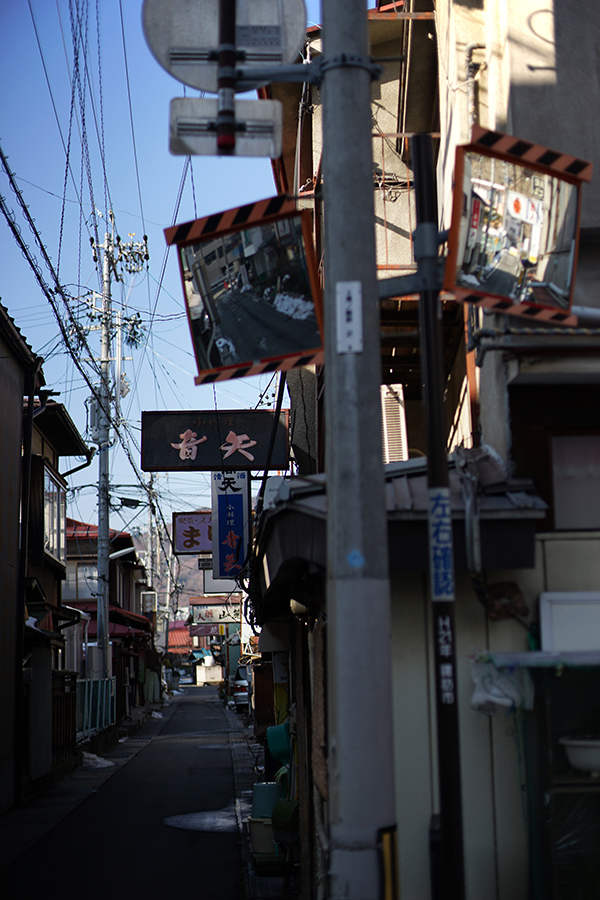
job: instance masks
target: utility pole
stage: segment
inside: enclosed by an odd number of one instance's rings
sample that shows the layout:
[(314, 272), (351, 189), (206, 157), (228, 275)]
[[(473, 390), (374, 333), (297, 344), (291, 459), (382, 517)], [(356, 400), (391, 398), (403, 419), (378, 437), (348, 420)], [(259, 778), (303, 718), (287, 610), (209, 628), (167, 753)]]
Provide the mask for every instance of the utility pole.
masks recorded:
[(110, 420), (111, 396), (109, 378), (109, 371), (111, 343), (111, 267), (114, 263), (113, 239), (110, 233), (106, 232), (103, 246), (103, 281), (101, 327), (101, 378), (99, 391), (98, 434), (99, 475), (98, 484), (98, 530), (97, 553), (98, 585), (97, 608), (97, 640), (101, 658), (102, 678), (108, 678), (111, 673), (109, 650), (109, 557), (110, 544), (109, 523), (109, 478)]
[(150, 587), (153, 588), (155, 579), (156, 563), (154, 533), (154, 516), (155, 512), (154, 501), (156, 494), (154, 490), (154, 475), (152, 472), (149, 477), (148, 496), (148, 535), (149, 567)]
[[(440, 897), (444, 900), (464, 900), (465, 894), (461, 775), (456, 661), (455, 600), (451, 504), (446, 453), (445, 413), (443, 400), (444, 384), (440, 302), (438, 289), (429, 288), (420, 291), (419, 312), (421, 343), (423, 394), (426, 422), (429, 508), (429, 560), (434, 646), (441, 836)], [(432, 140), (429, 134), (419, 134), (412, 137), (412, 149), (417, 225), (415, 233), (415, 254), (419, 273), (429, 285), (435, 284), (438, 264), (438, 232), (436, 186)]]
[[(379, 849), (384, 833), (393, 834), (396, 818), (394, 777), (391, 646), (391, 615), (385, 487), (381, 439), (380, 385), (381, 379), (380, 321), (375, 252), (371, 100), (372, 67), (368, 55), (368, 24), (365, 0), (323, 0), (323, 174), (325, 219), (326, 457), (328, 515), (327, 520), (327, 598), (328, 620), (327, 653), (329, 774), (330, 897), (334, 900), (375, 900), (384, 894), (379, 871)], [(358, 663), (354, 651), (358, 634), (362, 645), (377, 648), (365, 666)], [(386, 884), (385, 896), (396, 897), (395, 885)]]
[[(109, 215), (113, 233), (106, 231), (103, 245), (98, 245), (90, 238), (94, 262), (98, 262), (98, 252), (102, 253), (102, 291), (100, 381), (97, 399), (97, 435), (99, 465), (98, 484), (98, 529), (97, 552), (98, 588), (97, 599), (97, 641), (100, 652), (102, 677), (107, 679), (111, 673), (111, 663), (109, 646), (109, 570), (110, 536), (109, 511), (110, 497), (109, 471), (111, 438), (111, 413), (113, 397), (110, 380), (112, 329), (111, 273), (120, 281), (116, 266), (121, 260), (129, 273), (140, 271), (148, 258), (147, 237), (141, 242), (133, 242), (123, 245), (119, 237), (114, 238), (114, 217), (111, 210)], [(119, 391), (120, 385), (116, 384), (115, 393)]]

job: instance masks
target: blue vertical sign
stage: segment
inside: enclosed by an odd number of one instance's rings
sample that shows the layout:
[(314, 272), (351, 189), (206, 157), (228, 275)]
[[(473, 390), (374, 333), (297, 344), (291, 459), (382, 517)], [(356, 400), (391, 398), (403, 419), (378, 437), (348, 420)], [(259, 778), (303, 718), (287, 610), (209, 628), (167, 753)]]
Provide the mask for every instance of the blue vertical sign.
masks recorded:
[(444, 487), (429, 488), (429, 539), (431, 583), (432, 601), (454, 601), (455, 597), (451, 504), (449, 488)]
[(213, 532), (212, 536), (213, 558), (213, 579), (228, 579), (235, 578), (243, 568), (247, 553), (249, 529), (249, 472), (212, 472), (212, 514)]

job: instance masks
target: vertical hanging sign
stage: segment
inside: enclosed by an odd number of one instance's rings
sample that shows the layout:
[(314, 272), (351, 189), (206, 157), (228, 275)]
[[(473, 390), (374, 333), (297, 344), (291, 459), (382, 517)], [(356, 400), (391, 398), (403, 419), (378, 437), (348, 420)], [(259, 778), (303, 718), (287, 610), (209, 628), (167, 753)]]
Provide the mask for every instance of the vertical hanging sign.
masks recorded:
[(429, 540), (432, 601), (455, 601), (454, 585), (453, 541), (450, 490), (446, 487), (431, 487), (429, 491)]
[(245, 563), (249, 541), (249, 521), (250, 501), (249, 495), (250, 473), (243, 471), (237, 472), (212, 472), (212, 521), (213, 579), (233, 579), (239, 574)]

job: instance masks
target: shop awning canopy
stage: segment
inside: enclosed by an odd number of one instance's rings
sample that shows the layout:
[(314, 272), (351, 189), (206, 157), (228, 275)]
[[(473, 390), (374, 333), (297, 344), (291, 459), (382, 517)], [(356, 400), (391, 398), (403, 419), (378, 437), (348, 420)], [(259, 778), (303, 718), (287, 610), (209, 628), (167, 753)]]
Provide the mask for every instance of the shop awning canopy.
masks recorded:
[[(151, 634), (153, 630), (152, 623), (147, 617), (113, 605), (109, 605), (109, 622), (114, 624), (123, 625), (140, 633)], [(97, 604), (95, 600), (75, 601), (69, 600), (69, 606), (89, 613), (92, 617), (90, 624), (90, 635), (95, 627), (95, 621), (97, 613)]]
[[(110, 637), (141, 636), (147, 636), (147, 631), (128, 625), (119, 624), (109, 620), (109, 625), (108, 632)], [(88, 637), (93, 638), (97, 637), (97, 622), (94, 618), (90, 623), (88, 629)]]
[[(448, 458), (455, 570), (467, 571), (467, 534), (477, 527), (480, 535), (482, 569), (531, 569), (534, 565), (536, 521), (545, 517), (547, 506), (537, 494), (531, 479), (509, 479), (501, 459), (488, 447), (470, 450), (460, 449)], [(311, 476), (291, 478), (283, 482), (272, 507), (264, 512), (260, 522), (254, 573), (261, 595), (259, 619), (266, 621), (276, 613), (280, 605), (282, 614), (289, 606), (289, 585), (306, 579), (308, 573), (324, 573), (327, 565), (327, 482), (325, 473)], [(390, 572), (428, 571), (428, 495), (427, 458), (419, 458), (385, 465), (385, 492), (387, 512)]]

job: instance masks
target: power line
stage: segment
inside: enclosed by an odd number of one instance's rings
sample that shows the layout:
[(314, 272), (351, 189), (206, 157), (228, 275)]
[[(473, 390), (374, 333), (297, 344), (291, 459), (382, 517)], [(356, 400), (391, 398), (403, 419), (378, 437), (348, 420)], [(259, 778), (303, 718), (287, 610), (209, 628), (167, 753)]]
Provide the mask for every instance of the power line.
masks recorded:
[(141, 215), (144, 231), (146, 231), (143, 208), (139, 171), (137, 153), (131, 96), (129, 72), (123, 15), (122, 3), (121, 0), (119, 0), (119, 7), (124, 58), (126, 80), (132, 139), (134, 159)]
[[(58, 294), (62, 298), (70, 318), (76, 327), (77, 340), (90, 354), (90, 364), (94, 366), (91, 350), (79, 325), (74, 318), (49, 256), (27, 208), (2, 148), (0, 146), (0, 158), (12, 188), (17, 197), (55, 284), (54, 292), (46, 282), (37, 262), (23, 239), (13, 214), (6, 204), (5, 198), (0, 195), (0, 207), (26, 260), (29, 264), (44, 294), (50, 303), (58, 323), (66, 347), (73, 361), (113, 428), (121, 446), (138, 480), (150, 499), (150, 490), (146, 484), (128, 445), (116, 422), (111, 415), (111, 410), (102, 405), (102, 399), (98, 390), (89, 377), (71, 344), (70, 337), (58, 309), (54, 293)], [(157, 507), (163, 527), (168, 534), (165, 520), (161, 508)], [(139, 452), (132, 435), (127, 432), (130, 439)], [(97, 366), (93, 369), (100, 378), (102, 376)], [(165, 554), (164, 543), (161, 537), (161, 545)]]

